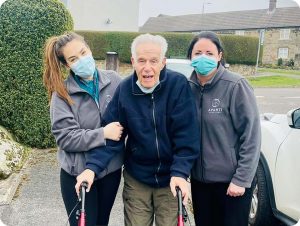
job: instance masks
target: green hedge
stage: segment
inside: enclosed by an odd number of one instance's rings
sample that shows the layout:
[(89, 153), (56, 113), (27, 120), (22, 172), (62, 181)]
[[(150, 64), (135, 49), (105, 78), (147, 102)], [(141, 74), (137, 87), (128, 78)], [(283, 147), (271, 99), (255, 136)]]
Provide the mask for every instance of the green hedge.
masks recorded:
[(70, 14), (59, 0), (8, 0), (0, 7), (0, 60), (1, 64), (0, 71), (0, 124), (7, 128), (17, 137), (19, 141), (30, 146), (37, 147), (47, 147), (55, 145), (50, 129), (49, 110), (46, 92), (42, 83), (43, 63), (43, 47), (46, 39), (51, 36), (60, 34), (73, 29), (73, 22)]
[(221, 35), (220, 37), (222, 41), (225, 51), (225, 59), (227, 63), (232, 64), (238, 64), (255, 65), (256, 63), (258, 43), (258, 38), (254, 37), (246, 37), (234, 35)]
[(93, 53), (94, 58), (98, 60), (104, 60), (106, 56), (106, 52), (110, 51), (114, 51), (118, 53), (120, 61), (130, 63), (130, 56), (131, 58), (130, 49), (131, 43), (136, 36), (140, 34), (139, 33), (133, 32), (100, 32), (80, 31), (76, 31), (76, 32), (84, 37), (91, 49)]
[[(80, 34), (85, 37), (86, 41), (90, 46), (92, 51), (95, 58), (99, 60), (104, 60), (107, 51), (114, 51), (118, 53), (121, 62), (130, 63), (130, 45), (134, 38), (140, 34), (136, 32), (103, 32), (81, 31), (76, 32)], [(234, 64), (243, 64), (254, 65), (256, 61), (258, 38), (252, 37), (247, 37), (231, 35), (219, 35), (225, 49), (225, 58), (227, 63)], [(190, 42), (195, 35), (188, 33), (155, 33), (164, 36), (168, 43), (169, 49), (168, 47), (167, 57), (178, 57), (185, 58), (187, 50)]]

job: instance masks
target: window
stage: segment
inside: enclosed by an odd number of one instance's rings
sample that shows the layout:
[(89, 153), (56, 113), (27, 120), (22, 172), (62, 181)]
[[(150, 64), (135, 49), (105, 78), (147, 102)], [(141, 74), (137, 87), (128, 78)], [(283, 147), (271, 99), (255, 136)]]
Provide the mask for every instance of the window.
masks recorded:
[(288, 57), (288, 48), (279, 48), (278, 51), (278, 58), (287, 59)]
[(280, 32), (280, 40), (285, 40), (289, 39), (290, 33), (290, 29), (281, 29)]
[(244, 36), (245, 35), (245, 31), (243, 30), (236, 30), (235, 32), (235, 36), (236, 35)]

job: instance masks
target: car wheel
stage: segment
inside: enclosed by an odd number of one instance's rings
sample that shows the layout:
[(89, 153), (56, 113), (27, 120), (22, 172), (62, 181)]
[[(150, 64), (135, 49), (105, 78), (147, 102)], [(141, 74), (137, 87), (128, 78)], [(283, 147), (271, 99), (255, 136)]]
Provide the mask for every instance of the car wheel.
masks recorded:
[(251, 205), (249, 216), (249, 225), (252, 226), (274, 226), (276, 221), (273, 215), (270, 203), (269, 195), (268, 193), (265, 172), (261, 163), (259, 163), (256, 174), (254, 178), (254, 189), (253, 189)]

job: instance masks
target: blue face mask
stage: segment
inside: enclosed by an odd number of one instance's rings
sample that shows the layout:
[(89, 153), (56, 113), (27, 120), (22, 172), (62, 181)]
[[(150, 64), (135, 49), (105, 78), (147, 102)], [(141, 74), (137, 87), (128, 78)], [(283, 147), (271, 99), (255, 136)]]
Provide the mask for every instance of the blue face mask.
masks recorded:
[(192, 58), (191, 66), (193, 66), (196, 72), (201, 76), (208, 76), (213, 70), (217, 68), (218, 63), (216, 59), (212, 57), (210, 57), (206, 55), (202, 54), (203, 55), (198, 56), (193, 59)]
[(93, 75), (94, 72), (96, 68), (94, 59), (93, 59), (92, 55), (88, 55), (86, 56), (80, 57), (77, 62), (76, 62), (70, 66), (71, 70), (78, 76), (84, 79), (88, 78)]

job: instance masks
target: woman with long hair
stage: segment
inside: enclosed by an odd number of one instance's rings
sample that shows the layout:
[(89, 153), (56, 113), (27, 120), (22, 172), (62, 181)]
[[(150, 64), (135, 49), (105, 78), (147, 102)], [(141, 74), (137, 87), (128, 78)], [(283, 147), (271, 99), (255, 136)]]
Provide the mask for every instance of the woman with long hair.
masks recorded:
[[(45, 46), (44, 59), (44, 71), (43, 80), (49, 96), (50, 104), (51, 129), (58, 146), (58, 160), (61, 168), (60, 175), (61, 194), (65, 205), (66, 210), (69, 215), (76, 204), (78, 199), (75, 189), (76, 178), (85, 168), (85, 156), (88, 151), (105, 145), (107, 139), (118, 141), (122, 135), (123, 127), (117, 122), (113, 122), (104, 127), (101, 127), (101, 118), (120, 81), (120, 77), (116, 72), (97, 69), (90, 48), (81, 36), (72, 32), (70, 32), (59, 36), (55, 36), (48, 39)], [(122, 152), (113, 158), (106, 169), (97, 175), (93, 187), (87, 189), (86, 200), (86, 213), (87, 217), (86, 221), (88, 226), (103, 225), (108, 225), (110, 212), (113, 205), (120, 181), (123, 159)], [(78, 225), (75, 212), (70, 217), (70, 225), (74, 226)], [(69, 75), (64, 79), (64, 69), (69, 70)]]

